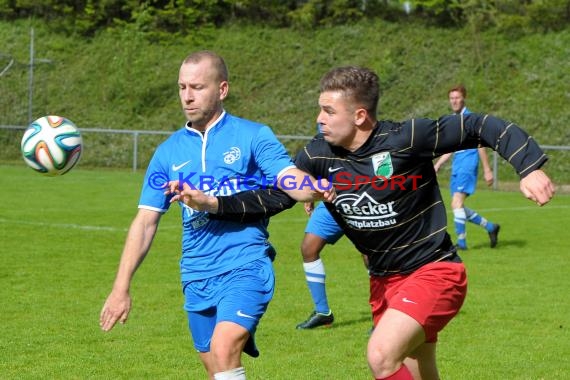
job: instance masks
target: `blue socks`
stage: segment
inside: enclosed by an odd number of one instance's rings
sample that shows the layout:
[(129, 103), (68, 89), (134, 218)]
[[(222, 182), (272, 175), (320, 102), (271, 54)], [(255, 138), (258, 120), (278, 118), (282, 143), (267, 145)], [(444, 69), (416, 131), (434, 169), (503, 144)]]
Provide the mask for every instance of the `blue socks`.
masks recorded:
[(472, 223), (476, 224), (486, 229), (487, 232), (490, 232), (494, 230), (495, 226), (494, 224), (490, 222), (473, 210), (470, 209), (466, 207), (464, 209), (468, 221)]
[(310, 263), (303, 263), (303, 266), (308, 287), (315, 306), (315, 311), (324, 314), (328, 314), (330, 310), (326, 293), (325, 278), (326, 278), (324, 265), (321, 259), (315, 261)]
[(457, 244), (458, 248), (463, 249), (467, 249), (466, 242), (466, 222), (467, 216), (464, 208), (453, 209), (454, 219), (455, 230), (457, 237)]
[(460, 249), (467, 249), (466, 238), (466, 222), (468, 221), (479, 226), (483, 227), (487, 232), (491, 232), (495, 229), (495, 225), (480, 215), (475, 211), (466, 207), (453, 210), (455, 230), (457, 237), (457, 247)]

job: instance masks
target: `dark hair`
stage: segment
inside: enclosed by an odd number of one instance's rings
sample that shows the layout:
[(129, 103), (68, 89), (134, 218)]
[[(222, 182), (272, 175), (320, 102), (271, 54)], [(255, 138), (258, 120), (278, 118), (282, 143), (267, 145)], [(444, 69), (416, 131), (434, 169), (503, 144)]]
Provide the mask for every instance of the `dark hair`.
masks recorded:
[(224, 60), (221, 56), (212, 51), (205, 50), (203, 51), (198, 51), (190, 54), (184, 59), (183, 64), (192, 63), (198, 63), (205, 59), (210, 60), (217, 74), (217, 79), (221, 81), (228, 81), (229, 77), (228, 69)]
[(458, 84), (453, 86), (448, 90), (448, 95), (452, 92), (459, 92), (462, 94), (463, 98), (466, 98), (467, 96), (467, 91), (464, 85), (462, 84)]
[(366, 68), (354, 66), (340, 67), (334, 68), (323, 76), (320, 83), (320, 92), (333, 91), (340, 91), (347, 97), (351, 98), (359, 106), (364, 107), (371, 116), (376, 117), (377, 109), (379, 98), (379, 79), (376, 73)]

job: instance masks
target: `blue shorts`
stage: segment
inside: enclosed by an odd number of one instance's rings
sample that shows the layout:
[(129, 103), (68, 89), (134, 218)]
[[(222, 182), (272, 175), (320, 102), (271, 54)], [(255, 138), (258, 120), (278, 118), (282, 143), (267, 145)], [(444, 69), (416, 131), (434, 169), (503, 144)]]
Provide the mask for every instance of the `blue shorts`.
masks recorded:
[(182, 284), (185, 301), (184, 308), (187, 312), (190, 330), (196, 350), (200, 352), (209, 352), (212, 335), (216, 324), (223, 321), (233, 322), (247, 329), (252, 337), (253, 337), (258, 324), (274, 294), (275, 279), (272, 264), (269, 258), (262, 258), (220, 275), (202, 280), (187, 282)]
[(325, 240), (329, 244), (335, 244), (344, 234), (343, 230), (339, 226), (334, 219), (323, 203), (319, 202), (310, 217), (305, 229), (305, 233), (310, 233), (318, 236)]
[(452, 174), (450, 181), (450, 190), (452, 195), (455, 193), (464, 193), (470, 195), (474, 193), (476, 188), (477, 180), (477, 176), (469, 173), (460, 173), (458, 174)]

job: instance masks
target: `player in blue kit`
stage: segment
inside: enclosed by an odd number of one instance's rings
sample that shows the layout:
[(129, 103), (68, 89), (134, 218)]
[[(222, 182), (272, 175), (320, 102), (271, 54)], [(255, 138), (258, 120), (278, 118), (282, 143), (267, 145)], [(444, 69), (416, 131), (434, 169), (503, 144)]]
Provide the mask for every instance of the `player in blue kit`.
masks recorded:
[[(320, 199), (313, 187), (285, 187), (282, 179), (315, 180), (296, 168), (283, 146), (267, 126), (234, 116), (224, 111), (223, 102), (229, 92), (228, 73), (224, 60), (212, 51), (201, 51), (189, 55), (180, 66), (178, 85), (182, 108), (188, 122), (157, 148), (148, 167), (139, 202), (139, 210), (130, 227), (113, 287), (100, 313), (100, 327), (107, 332), (118, 322), (126, 322), (131, 306), (129, 287), (135, 272), (149, 251), (162, 214), (168, 210), (173, 198), (166, 193), (168, 182), (174, 181), (200, 190), (209, 195), (230, 195), (240, 191), (260, 188), (275, 183), (298, 201), (312, 201)], [(183, 232), (182, 236), (181, 279), (189, 325), (194, 343), (210, 379), (245, 379), (245, 371), (241, 363), (241, 351), (255, 357), (259, 355), (253, 339), (257, 326), (273, 295), (275, 282), (272, 261), (275, 251), (268, 241), (268, 218), (245, 224), (231, 221), (211, 220), (207, 213), (198, 211), (180, 203)]]
[(344, 234), (342, 230), (333, 218), (322, 202), (317, 204), (314, 208), (314, 203), (310, 202), (304, 204), (305, 210), (310, 216), (305, 229), (305, 233), (301, 245), (301, 251), (303, 259), (303, 266), (305, 277), (314, 305), (314, 310), (307, 319), (296, 326), (297, 329), (312, 329), (321, 326), (327, 326), (332, 324), (334, 320), (334, 316), (329, 306), (326, 290), (326, 277), (324, 265), (320, 257), (320, 253), (326, 244), (335, 244)]
[[(536, 142), (525, 132), (513, 123), (486, 114), (448, 115), (435, 120), (413, 119), (402, 122), (378, 121), (376, 117), (379, 94), (379, 77), (369, 69), (350, 66), (336, 68), (325, 74), (321, 80), (318, 121), (322, 132), (300, 151), (295, 160), (296, 165), (316, 177), (328, 177), (329, 172), (335, 172), (331, 179), (335, 188), (327, 198), (326, 207), (355, 247), (369, 258), (370, 298), (375, 327), (367, 346), (368, 365), (375, 379), (406, 380), (439, 378), (436, 362), (436, 346), (438, 334), (460, 310), (467, 292), (467, 279), (465, 267), (447, 231), (446, 213), (432, 160), (445, 153), (482, 146), (492, 147), (515, 168), (520, 177), (520, 189), (525, 196), (539, 205), (547, 204), (554, 194), (554, 184), (541, 169), (548, 159)], [(228, 197), (207, 195), (186, 185), (174, 198), (197, 209), (208, 210), (211, 219), (252, 220), (270, 216), (291, 206), (295, 203), (283, 191), (262, 189), (242, 192)]]
[[(482, 148), (475, 149), (467, 149), (443, 155), (437, 160), (434, 166), (436, 173), (453, 155), (450, 183), (450, 190), (452, 195), (451, 206), (454, 216), (454, 224), (457, 237), (457, 248), (463, 250), (467, 250), (466, 233), (466, 221), (471, 222), (485, 229), (488, 233), (490, 241), (490, 247), (493, 248), (498, 244), (498, 236), (500, 229), (500, 225), (490, 222), (475, 211), (465, 206), (466, 199), (475, 192), (477, 181), (479, 158), (483, 167), (484, 178), (489, 187), (493, 182), (493, 174), (489, 164), (486, 152), (486, 148)], [(465, 99), (467, 96), (467, 89), (462, 85), (455, 85), (448, 92), (450, 107), (455, 114), (461, 114), (465, 115), (470, 113), (465, 104)]]
[[(334, 321), (334, 316), (329, 306), (326, 290), (326, 276), (324, 264), (320, 257), (320, 253), (324, 248), (326, 244), (334, 245), (344, 234), (341, 229), (325, 207), (323, 203), (318, 203), (316, 207), (313, 202), (306, 202), (304, 206), (305, 211), (309, 216), (304, 235), (300, 248), (303, 261), (303, 269), (308, 288), (314, 305), (314, 309), (307, 319), (296, 326), (297, 329), (312, 329), (322, 326), (330, 326)], [(320, 132), (318, 124), (316, 132)]]
[[(308, 202), (304, 204), (305, 211), (311, 216), (306, 226), (301, 248), (305, 277), (314, 305), (314, 309), (307, 319), (296, 326), (299, 330), (312, 329), (322, 326), (330, 326), (334, 321), (334, 315), (329, 305), (326, 290), (326, 275), (324, 265), (320, 257), (320, 253), (324, 248), (328, 244), (334, 245), (344, 234), (343, 230), (334, 219), (323, 203), (319, 202), (315, 208), (313, 202)], [(367, 256), (362, 255), (363, 262), (366, 269), (368, 268)]]

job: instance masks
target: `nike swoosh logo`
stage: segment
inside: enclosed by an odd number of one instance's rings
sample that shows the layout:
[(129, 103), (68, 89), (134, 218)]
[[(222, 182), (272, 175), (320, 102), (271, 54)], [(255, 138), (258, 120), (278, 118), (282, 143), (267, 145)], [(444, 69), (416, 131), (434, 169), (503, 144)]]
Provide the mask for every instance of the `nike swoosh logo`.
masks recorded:
[(238, 310), (236, 314), (238, 315), (236, 316), (243, 317), (251, 319), (255, 319), (256, 318), (250, 315), (248, 315), (244, 313), (240, 310)]
[(334, 168), (334, 169), (330, 167), (329, 166), (328, 170), (330, 173), (335, 172), (342, 169), (343, 167)]
[(405, 298), (402, 298), (402, 300), (404, 303), (408, 303), (417, 304), (417, 303), (411, 300), (407, 299), (407, 297), (403, 297)]
[(172, 164), (172, 169), (173, 171), (177, 171), (186, 165), (190, 162), (190, 161), (191, 160), (187, 161), (179, 165)]

